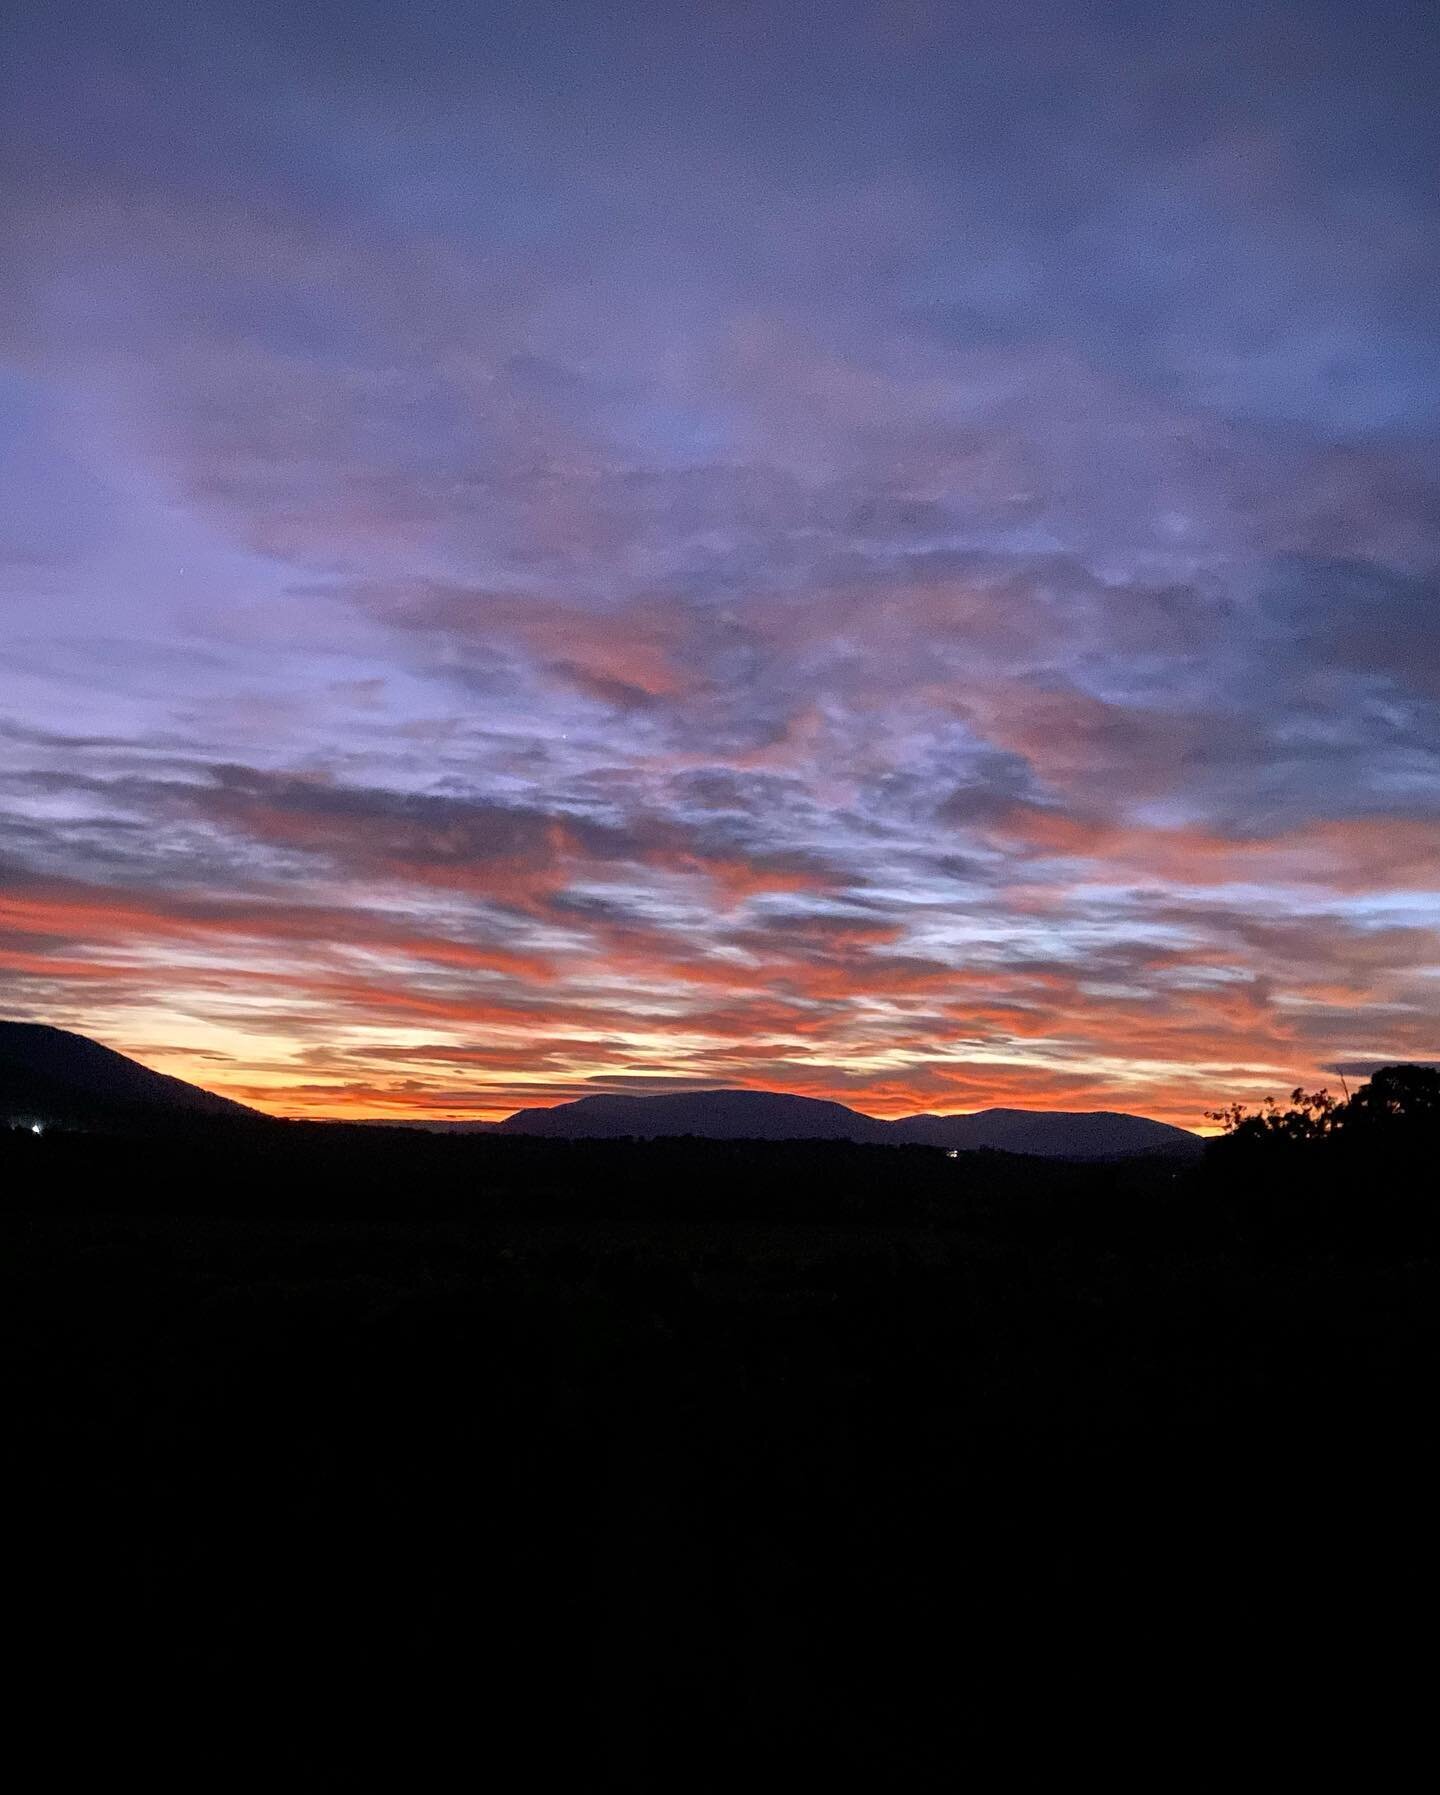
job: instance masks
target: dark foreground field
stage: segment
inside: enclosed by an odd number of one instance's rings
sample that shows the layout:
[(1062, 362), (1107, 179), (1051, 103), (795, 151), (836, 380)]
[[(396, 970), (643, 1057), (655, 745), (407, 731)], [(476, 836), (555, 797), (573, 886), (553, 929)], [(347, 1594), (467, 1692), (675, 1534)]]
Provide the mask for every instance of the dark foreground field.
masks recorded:
[(1438, 1542), (1432, 1452), (1439, 1339), (1433, 1230), (1420, 1210), (1348, 1188), (1312, 1211), (1162, 1165), (1077, 1169), (886, 1148), (578, 1147), (303, 1130), (292, 1136), (164, 1141), (0, 1137), (10, 1622), (37, 1688), (62, 1691), (78, 1717), (102, 1690), (164, 1717), (188, 1690), (237, 1705), (239, 1734), (265, 1732), (288, 1707), (335, 1717), (316, 1763), (286, 1760), (313, 1787), (399, 1729), (418, 1785), (456, 1744), (503, 1786), (678, 1789), (849, 1776), (883, 1789), (951, 1787), (1001, 1760), (1016, 1777), (1037, 1759), (1087, 1777), (1130, 1767), (1162, 1787), (1199, 1765), (1273, 1777), (1356, 1751), (1372, 1776), (1422, 1736), (1430, 1691)]

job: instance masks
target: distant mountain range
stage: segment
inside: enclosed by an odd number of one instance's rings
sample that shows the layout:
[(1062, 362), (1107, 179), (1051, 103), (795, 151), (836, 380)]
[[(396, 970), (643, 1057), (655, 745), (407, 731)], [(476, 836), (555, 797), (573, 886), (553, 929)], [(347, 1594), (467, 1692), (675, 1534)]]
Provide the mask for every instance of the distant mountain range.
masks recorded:
[(693, 1135), (713, 1139), (828, 1139), (870, 1144), (917, 1144), (960, 1150), (990, 1149), (1048, 1157), (1096, 1159), (1142, 1154), (1195, 1154), (1204, 1143), (1189, 1131), (1150, 1119), (1116, 1112), (1067, 1112), (996, 1109), (950, 1116), (923, 1114), (886, 1122), (836, 1102), (771, 1092), (720, 1090), (640, 1096), (596, 1095), (552, 1107), (523, 1109), (498, 1125), (498, 1132), (578, 1139)]
[[(960, 1115), (923, 1114), (886, 1122), (836, 1102), (762, 1090), (715, 1090), (638, 1096), (598, 1094), (551, 1107), (522, 1109), (500, 1123), (409, 1123), (436, 1132), (475, 1132), (571, 1139), (654, 1138), (688, 1136), (720, 1140), (831, 1140), (870, 1144), (918, 1144), (959, 1151), (987, 1149), (1054, 1158), (1097, 1159), (1148, 1154), (1195, 1154), (1203, 1148), (1198, 1136), (1165, 1123), (1117, 1112), (1066, 1112), (995, 1109)], [(40, 1024), (0, 1022), (0, 1124), (96, 1125), (119, 1121), (215, 1118), (267, 1120), (254, 1110), (184, 1081), (157, 1072), (84, 1036)]]

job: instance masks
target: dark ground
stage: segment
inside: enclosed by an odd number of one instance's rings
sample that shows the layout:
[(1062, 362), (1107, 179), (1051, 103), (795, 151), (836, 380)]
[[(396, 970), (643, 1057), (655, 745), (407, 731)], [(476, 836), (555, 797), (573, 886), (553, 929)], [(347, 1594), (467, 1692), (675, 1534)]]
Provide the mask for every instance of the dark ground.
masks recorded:
[(172, 1703), (181, 1688), (239, 1702), (251, 1733), (289, 1706), (344, 1715), (309, 1784), (346, 1783), (336, 1766), (382, 1731), (409, 1730), (410, 1781), (430, 1786), (425, 1755), (459, 1734), (475, 1769), (524, 1786), (689, 1789), (759, 1781), (948, 1788), (994, 1763), (1170, 1784), (1193, 1769), (1290, 1777), (1312, 1758), (1374, 1777), (1429, 1733), (1437, 1546), (1432, 1443), (1440, 1330), (1429, 1210), (1348, 1185), (1316, 1204), (1161, 1165), (1077, 1168), (890, 1148), (535, 1143), (299, 1129), (170, 1140), (0, 1136), (0, 1265), (11, 1553), (7, 1611), (37, 1687)]

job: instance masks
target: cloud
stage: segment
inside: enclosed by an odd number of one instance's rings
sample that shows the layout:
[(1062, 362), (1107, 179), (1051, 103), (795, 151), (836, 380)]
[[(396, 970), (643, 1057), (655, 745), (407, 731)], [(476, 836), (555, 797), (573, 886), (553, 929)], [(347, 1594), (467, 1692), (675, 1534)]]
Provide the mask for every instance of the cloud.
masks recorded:
[(1440, 253), (1428, 192), (1436, 47), (1406, 5), (1112, 10), (1054, 4), (944, 8), (656, 8), (311, 8), (205, 3), (150, 13), (138, 36), (64, 5), (33, 12), (17, 35), (4, 116), (14, 144), (0, 328), (11, 555), (0, 569), (0, 985), (9, 1008), (144, 1044), (278, 1106), (480, 1110), (654, 1079), (769, 1083), (899, 1107), (1071, 1098), (1195, 1119), (1216, 1097), (1433, 1045), (1440, 729), (1433, 622), (1440, 551), (1440, 423), (1434, 404)]

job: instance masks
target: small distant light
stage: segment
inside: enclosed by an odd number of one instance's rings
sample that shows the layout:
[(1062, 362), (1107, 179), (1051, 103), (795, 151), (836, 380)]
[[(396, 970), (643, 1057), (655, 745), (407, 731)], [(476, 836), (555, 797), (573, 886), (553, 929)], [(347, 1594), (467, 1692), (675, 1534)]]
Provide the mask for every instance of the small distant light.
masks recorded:
[(31, 1123), (31, 1133), (38, 1136), (43, 1134), (43, 1126), (40, 1122)]
[(959, 1150), (954, 1148), (947, 1150), (946, 1156), (950, 1159), (958, 1159), (959, 1155)]

